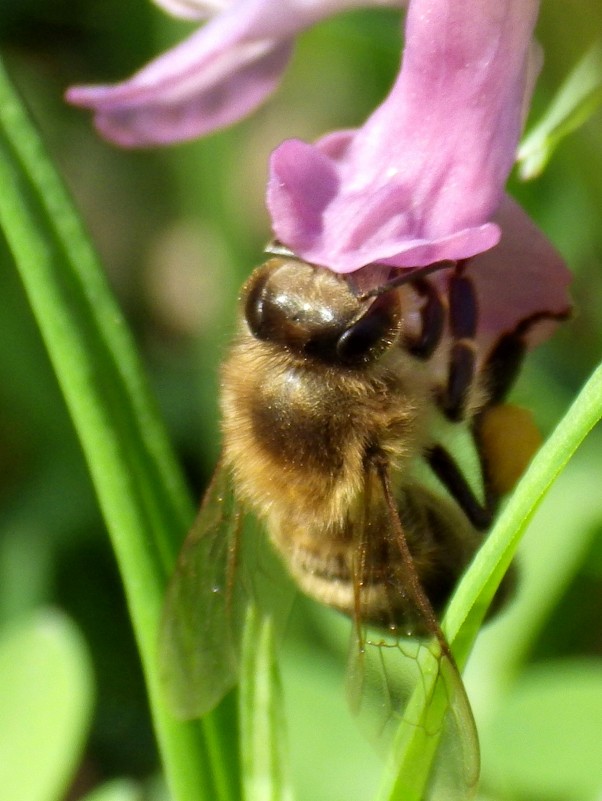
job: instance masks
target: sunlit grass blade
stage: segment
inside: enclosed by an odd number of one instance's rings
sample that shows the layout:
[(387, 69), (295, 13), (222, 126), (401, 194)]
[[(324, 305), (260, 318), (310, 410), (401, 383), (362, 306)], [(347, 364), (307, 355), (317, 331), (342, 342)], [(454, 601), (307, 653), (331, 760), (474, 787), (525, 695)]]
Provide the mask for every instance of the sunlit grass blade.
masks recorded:
[[(539, 451), (457, 589), (449, 605), (442, 627), (460, 668), (465, 665), (488, 606), (513, 558), (521, 538), (536, 509), (552, 484), (586, 436), (602, 416), (602, 365), (594, 373), (552, 435)], [(434, 738), (426, 742), (424, 721), (428, 719), (430, 728), (442, 725), (448, 710), (444, 695), (437, 691), (438, 674), (425, 672), (425, 682), (416, 688), (399, 729), (393, 751), (396, 761), (395, 775), (378, 797), (379, 801), (421, 801), (436, 754)]]
[(83, 798), (82, 801), (144, 801), (144, 789), (132, 780), (122, 779), (118, 779), (99, 786)]
[(156, 638), (165, 587), (181, 539), (192, 518), (192, 509), (181, 477), (148, 391), (130, 338), (121, 315), (109, 291), (95, 254), (61, 183), (4, 72), (0, 72), (0, 220), (80, 440), (121, 571), (148, 686), (155, 726), (174, 800), (227, 799), (234, 797), (232, 773), (223, 768), (219, 754), (211, 758), (223, 733), (217, 715), (202, 724), (176, 722), (166, 708), (157, 670)]
[(242, 774), (244, 778), (243, 792), (245, 801), (292, 801), (293, 796), (287, 770), (286, 751), (286, 737), (282, 696), (275, 652), (273, 627), (269, 618), (260, 614), (250, 606), (246, 623), (241, 666), (240, 702)]
[(602, 103), (602, 39), (598, 39), (585, 54), (564, 82), (542, 118), (527, 134), (518, 148), (517, 157), (521, 179), (528, 180), (537, 177), (544, 169), (559, 143), (568, 135), (585, 123), (597, 110)]

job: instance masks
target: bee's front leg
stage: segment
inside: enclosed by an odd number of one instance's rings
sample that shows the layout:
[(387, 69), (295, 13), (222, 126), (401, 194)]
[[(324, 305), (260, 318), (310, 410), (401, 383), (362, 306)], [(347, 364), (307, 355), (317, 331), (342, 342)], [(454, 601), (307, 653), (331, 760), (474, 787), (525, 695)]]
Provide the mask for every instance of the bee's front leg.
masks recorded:
[(454, 422), (464, 419), (471, 389), (474, 383), (477, 364), (476, 336), (478, 319), (478, 308), (475, 289), (471, 279), (462, 274), (462, 263), (450, 277), (448, 290), (449, 304), (449, 327), (452, 340), (449, 357), (449, 365), (447, 382), (440, 396), (440, 403), (442, 410), (448, 419)]
[(415, 336), (407, 336), (404, 345), (409, 353), (419, 359), (426, 361), (431, 357), (441, 341), (444, 331), (446, 316), (446, 306), (437, 289), (431, 282), (423, 278), (412, 281), (412, 288), (424, 301), (420, 311), (420, 332)]
[(497, 507), (498, 497), (493, 491), (490, 483), (487, 479), (487, 472), (483, 472), (484, 497), (484, 504), (479, 501), (453, 456), (441, 445), (435, 444), (426, 452), (425, 457), (432, 470), (458, 504), (474, 527), (480, 531), (487, 530), (493, 521)]
[(525, 410), (504, 402), (519, 372), (528, 347), (528, 335), (534, 326), (544, 321), (564, 319), (567, 313), (538, 312), (521, 320), (514, 329), (501, 335), (478, 371), (478, 379), (485, 394), (485, 399), (478, 411), (467, 414), (467, 400), (476, 375), (476, 360), (472, 356), (475, 340), (470, 338), (477, 318), (474, 291), (470, 280), (462, 276), (453, 275), (450, 286), (450, 328), (454, 336), (447, 384), (440, 397), (441, 408), (450, 421), (459, 421), (467, 417), (480, 463), (484, 495), (483, 504), (478, 500), (452, 455), (441, 445), (435, 444), (426, 452), (425, 457), (431, 468), (477, 529), (484, 530), (491, 525), (501, 497), (511, 490), (527, 465), (540, 442), (539, 434), (530, 414)]

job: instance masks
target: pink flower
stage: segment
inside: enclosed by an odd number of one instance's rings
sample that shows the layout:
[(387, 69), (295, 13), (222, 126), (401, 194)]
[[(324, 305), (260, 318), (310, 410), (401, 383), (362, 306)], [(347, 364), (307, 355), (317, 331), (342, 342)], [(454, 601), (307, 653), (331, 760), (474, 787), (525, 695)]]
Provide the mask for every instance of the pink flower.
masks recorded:
[(348, 9), (371, 5), (401, 7), (401, 0), (154, 0), (170, 14), (192, 20), (214, 17), (186, 40), (149, 64), (128, 80), (113, 86), (71, 87), (65, 95), (71, 104), (94, 110), (96, 127), (103, 136), (124, 147), (140, 147), (171, 143), (199, 137), (234, 123), (251, 112), (275, 90), (291, 55), (295, 35), (322, 19)]
[[(539, 0), (411, 0), (407, 17), (405, 53), (400, 74), (388, 97), (360, 129), (329, 134), (312, 146), (295, 139), (284, 143), (273, 153), (267, 199), (276, 238), (301, 258), (345, 274), (372, 265), (372, 276), (383, 276), (385, 268), (421, 268), (442, 261), (467, 260), (479, 295), (481, 333), (489, 327), (493, 335), (528, 315), (546, 310), (558, 314), (570, 308), (567, 291), (569, 275), (560, 256), (517, 205), (504, 196), (504, 186), (513, 163), (523, 115), (534, 78), (528, 56)], [(115, 86), (75, 87), (67, 92), (69, 102), (95, 110), (95, 123), (103, 135), (122, 145), (135, 147), (170, 143), (203, 135), (233, 123), (253, 110), (276, 88), (291, 52), (295, 35), (325, 17), (363, 4), (401, 6), (404, 0), (156, 0), (169, 13), (192, 20), (214, 17), (188, 39), (141, 70), (129, 80)], [(370, 282), (370, 270), (362, 270), (365, 284)]]
[(515, 203), (505, 199), (504, 188), (515, 157), (528, 79), (529, 51), (538, 9), (538, 0), (410, 0), (406, 26), (406, 43), (401, 71), (388, 97), (360, 129), (329, 134), (312, 146), (296, 139), (283, 142), (272, 155), (267, 198), (276, 238), (301, 258), (344, 274), (375, 264), (399, 268), (425, 267), (438, 262), (471, 259), (470, 267), (484, 311), (483, 322), (499, 331), (526, 316), (546, 309), (555, 313), (567, 310), (569, 275), (559, 255)]

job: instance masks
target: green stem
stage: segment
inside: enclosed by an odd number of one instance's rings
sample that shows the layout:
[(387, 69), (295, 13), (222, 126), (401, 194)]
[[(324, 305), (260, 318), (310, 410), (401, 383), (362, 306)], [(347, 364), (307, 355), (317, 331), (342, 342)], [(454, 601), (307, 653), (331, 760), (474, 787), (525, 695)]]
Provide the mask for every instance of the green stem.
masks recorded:
[(174, 563), (176, 551), (194, 514), (184, 484), (149, 393), (124, 321), (108, 289), (97, 259), (68, 197), (0, 64), (0, 210), (0, 219), (85, 454), (90, 472), (118, 561), (147, 682), (155, 727), (173, 797), (176, 801), (229, 800), (238, 796), (231, 779), (223, 775), (219, 759), (211, 759), (212, 743), (219, 738), (220, 715), (204, 724), (176, 722), (165, 706), (157, 665), (156, 640), (166, 582)]
[[(514, 557), (521, 538), (529, 522), (546, 493), (585, 438), (602, 416), (602, 364), (596, 370), (553, 433), (537, 454), (455, 592), (441, 626), (461, 670), (465, 665), (490, 602)], [(450, 710), (444, 696), (437, 692), (436, 673), (425, 671), (408, 704), (393, 750), (396, 765), (377, 796), (380, 801), (422, 799), (432, 765), (439, 736), (426, 737), (428, 728), (437, 732)], [(430, 728), (423, 725), (428, 716), (431, 722)]]

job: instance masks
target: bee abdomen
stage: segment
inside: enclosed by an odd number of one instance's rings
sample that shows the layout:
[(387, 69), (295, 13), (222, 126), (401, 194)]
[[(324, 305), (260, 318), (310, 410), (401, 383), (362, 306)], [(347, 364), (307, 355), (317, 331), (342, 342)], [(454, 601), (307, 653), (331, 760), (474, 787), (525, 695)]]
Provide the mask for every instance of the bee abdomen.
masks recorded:
[(294, 579), (305, 593), (321, 603), (331, 606), (365, 624), (405, 634), (423, 635), (427, 633), (414, 596), (413, 579), (416, 574), (435, 612), (441, 612), (480, 538), (461, 512), (444, 499), (415, 485), (399, 489), (399, 523), (411, 555), (411, 565), (407, 564), (403, 549), (398, 541), (399, 529), (392, 523), (387, 507), (378, 503), (369, 507), (369, 513), (352, 513), (341, 525), (327, 528), (315, 521), (315, 526), (280, 524), (270, 529), (271, 539), (283, 556)]
[(400, 575), (392, 581), (392, 574), (399, 571), (392, 570), (390, 565), (383, 565), (381, 570), (372, 565), (370, 575), (360, 581), (345, 552), (332, 552), (327, 554), (297, 547), (287, 560), (288, 567), (294, 579), (304, 593), (320, 603), (335, 609), (365, 624), (389, 630), (403, 628), (404, 633), (422, 633), (417, 626), (415, 608), (405, 591), (405, 583)]

